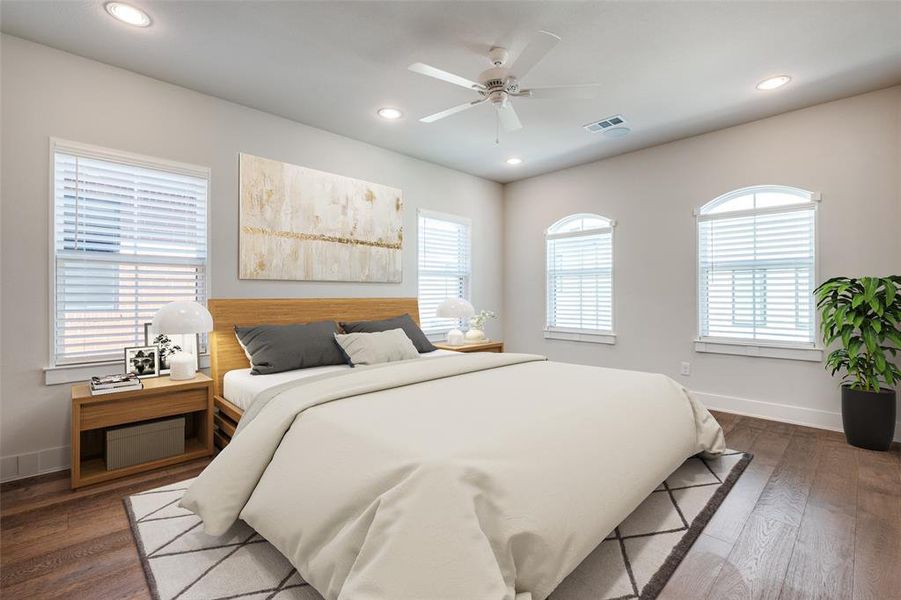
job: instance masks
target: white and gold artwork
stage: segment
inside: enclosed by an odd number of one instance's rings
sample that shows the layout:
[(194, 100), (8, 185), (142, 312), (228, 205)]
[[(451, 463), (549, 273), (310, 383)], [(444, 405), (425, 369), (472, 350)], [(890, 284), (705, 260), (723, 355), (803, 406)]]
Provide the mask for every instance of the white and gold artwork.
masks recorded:
[(402, 277), (403, 215), (403, 195), (399, 189), (246, 154), (240, 154), (240, 201), (240, 279), (370, 282), (400, 282)]

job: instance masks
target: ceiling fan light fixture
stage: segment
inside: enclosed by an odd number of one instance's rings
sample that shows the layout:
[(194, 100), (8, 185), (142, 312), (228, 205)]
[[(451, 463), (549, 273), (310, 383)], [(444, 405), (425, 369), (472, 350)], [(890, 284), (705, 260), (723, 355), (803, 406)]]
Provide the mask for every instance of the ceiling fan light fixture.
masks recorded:
[(383, 107), (378, 110), (377, 113), (381, 118), (388, 120), (397, 120), (401, 118), (403, 114), (399, 109), (391, 107)]
[(519, 165), (523, 163), (523, 159), (518, 157), (511, 157), (505, 160), (506, 164), (511, 166), (515, 166)]
[(785, 85), (791, 81), (791, 77), (786, 75), (780, 75), (778, 76), (768, 78), (761, 81), (756, 85), (756, 90), (767, 91), (774, 90)]
[(128, 4), (120, 2), (109, 2), (104, 5), (106, 12), (116, 19), (127, 24), (138, 27), (147, 27), (151, 24), (151, 20), (148, 14), (142, 10), (138, 8)]

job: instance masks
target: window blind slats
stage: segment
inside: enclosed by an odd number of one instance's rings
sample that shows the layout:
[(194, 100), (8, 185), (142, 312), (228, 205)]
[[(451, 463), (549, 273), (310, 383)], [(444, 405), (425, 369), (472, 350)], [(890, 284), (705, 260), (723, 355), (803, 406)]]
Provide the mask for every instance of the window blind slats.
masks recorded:
[(144, 345), (144, 324), (151, 321), (156, 311), (169, 302), (183, 300), (206, 301), (207, 213), (207, 178), (57, 151), (54, 155), (54, 238), (55, 252), (54, 339), (53, 358), (56, 365), (121, 358), (123, 347)]
[(445, 219), (435, 215), (420, 213), (418, 224), (418, 297), (421, 329), (429, 336), (437, 337), (462, 324), (452, 319), (443, 319), (435, 316), (438, 306), (447, 298), (470, 298), (471, 252), (470, 226), (467, 222), (449, 217)]
[[(612, 276), (613, 269), (612, 232), (606, 219), (591, 217), (592, 228), (585, 230), (587, 217), (579, 217), (582, 221), (576, 226), (565, 222), (551, 229), (546, 240), (547, 268), (547, 328), (573, 329), (612, 332), (613, 303)], [(591, 233), (596, 225), (597, 233)]]
[(703, 213), (698, 222), (699, 279), (699, 317), (701, 337), (719, 337), (743, 340), (811, 344), (815, 343), (813, 291), (815, 272), (815, 205), (806, 198), (784, 199), (779, 204), (798, 206), (785, 210), (755, 214), (747, 206), (754, 206), (756, 196), (752, 193), (741, 206), (743, 212), (733, 217), (716, 208), (708, 214), (716, 214), (716, 218), (705, 219)]

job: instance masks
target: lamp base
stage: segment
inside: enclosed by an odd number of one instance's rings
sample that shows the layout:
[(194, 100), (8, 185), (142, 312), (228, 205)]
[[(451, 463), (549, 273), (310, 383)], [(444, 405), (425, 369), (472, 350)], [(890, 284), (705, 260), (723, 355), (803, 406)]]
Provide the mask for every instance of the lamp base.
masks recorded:
[(195, 357), (191, 354), (187, 352), (176, 352), (169, 357), (170, 377), (171, 380), (189, 380), (194, 378), (196, 374), (195, 361)]
[(448, 332), (446, 341), (449, 345), (458, 346), (464, 345), (464, 336), (463, 332), (459, 329), (453, 329)]

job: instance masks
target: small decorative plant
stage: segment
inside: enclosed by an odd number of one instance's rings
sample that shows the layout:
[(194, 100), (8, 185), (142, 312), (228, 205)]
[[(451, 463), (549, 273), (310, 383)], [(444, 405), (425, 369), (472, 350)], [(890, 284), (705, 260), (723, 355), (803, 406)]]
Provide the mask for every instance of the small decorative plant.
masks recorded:
[(890, 388), (901, 381), (901, 371), (895, 363), (897, 353), (901, 348), (901, 276), (896, 275), (887, 277), (864, 277), (859, 279), (844, 277), (831, 278), (814, 291), (821, 318), (821, 328), (824, 341), (827, 346), (839, 340), (842, 346), (828, 354), (825, 366), (834, 374), (843, 370), (842, 382), (857, 391), (879, 392), (883, 383)]
[(498, 316), (495, 312), (486, 310), (482, 310), (474, 316), (470, 318), (470, 326), (478, 330), (482, 330), (489, 319), (495, 318)]

